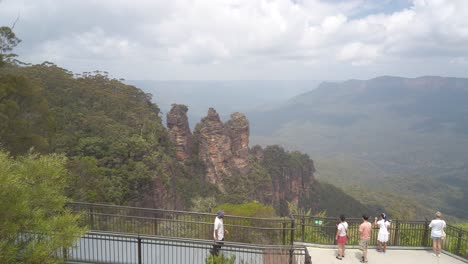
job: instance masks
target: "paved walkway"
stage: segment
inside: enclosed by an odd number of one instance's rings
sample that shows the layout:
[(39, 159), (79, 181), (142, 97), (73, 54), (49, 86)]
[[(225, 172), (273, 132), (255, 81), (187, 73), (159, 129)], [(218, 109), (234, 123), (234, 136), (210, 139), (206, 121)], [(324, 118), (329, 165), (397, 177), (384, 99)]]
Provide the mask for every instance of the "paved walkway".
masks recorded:
[[(439, 257), (435, 257), (431, 255), (432, 251), (422, 250), (397, 250), (389, 249), (385, 254), (377, 252), (375, 249), (369, 249), (368, 254), (369, 263), (372, 264), (443, 264), (462, 264), (467, 263), (447, 255), (443, 254)], [(312, 258), (312, 264), (349, 264), (353, 263), (357, 264), (360, 263), (361, 257), (362, 255), (360, 250), (356, 249), (346, 249), (345, 256), (342, 261), (335, 258), (337, 254), (337, 250), (335, 249), (308, 247), (309, 252)]]

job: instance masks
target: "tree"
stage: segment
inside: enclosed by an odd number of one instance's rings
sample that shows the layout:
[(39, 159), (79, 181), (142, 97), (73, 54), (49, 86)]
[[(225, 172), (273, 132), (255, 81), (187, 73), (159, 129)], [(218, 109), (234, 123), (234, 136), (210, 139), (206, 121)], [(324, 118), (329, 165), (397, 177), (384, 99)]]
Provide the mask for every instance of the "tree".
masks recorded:
[(10, 53), (13, 49), (15, 47), (22, 41), (18, 38), (16, 36), (12, 29), (8, 27), (3, 26), (1, 27), (0, 28), (0, 67), (5, 63), (10, 61), (13, 58), (17, 55)]
[(61, 249), (73, 246), (75, 239), (80, 237), (86, 231), (77, 224), (81, 216), (71, 213), (65, 206), (66, 199), (64, 192), (68, 182), (67, 172), (64, 166), (66, 158), (60, 155), (52, 155), (42, 156), (35, 154), (30, 154), (14, 159), (4, 152), (0, 150), (0, 263), (59, 263), (63, 261), (57, 254)]

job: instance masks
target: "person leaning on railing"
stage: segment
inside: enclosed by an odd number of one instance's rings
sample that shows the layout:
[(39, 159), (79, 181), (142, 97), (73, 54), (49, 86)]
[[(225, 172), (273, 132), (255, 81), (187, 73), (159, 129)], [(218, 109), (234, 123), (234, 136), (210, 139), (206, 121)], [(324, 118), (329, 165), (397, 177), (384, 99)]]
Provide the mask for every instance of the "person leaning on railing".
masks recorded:
[(389, 233), (390, 223), (387, 218), (387, 215), (383, 212), (380, 216), (380, 221), (376, 216), (374, 220), (374, 225), (379, 227), (378, 238), (377, 236), (378, 245), (378, 249), (377, 247), (378, 252), (386, 253), (387, 243), (389, 239)]
[(437, 218), (433, 219), (429, 225), (431, 229), (431, 238), (433, 242), (433, 256), (440, 257), (442, 240), (445, 238), (445, 234), (444, 229), (446, 226), (446, 222), (440, 218), (442, 216), (441, 212), (436, 212), (435, 217)]

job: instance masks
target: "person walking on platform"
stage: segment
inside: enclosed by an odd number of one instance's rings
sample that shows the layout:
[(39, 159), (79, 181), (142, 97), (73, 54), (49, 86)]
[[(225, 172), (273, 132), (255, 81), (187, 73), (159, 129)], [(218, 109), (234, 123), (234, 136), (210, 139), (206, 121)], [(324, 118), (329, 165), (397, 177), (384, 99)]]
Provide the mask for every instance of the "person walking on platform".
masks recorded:
[(229, 234), (228, 230), (224, 229), (223, 218), (224, 220), (224, 211), (220, 210), (215, 214), (217, 215), (214, 222), (214, 233), (213, 231), (214, 242), (213, 249), (210, 251), (212, 255), (218, 256), (219, 252), (219, 251), (224, 243), (223, 244), (225, 234)]

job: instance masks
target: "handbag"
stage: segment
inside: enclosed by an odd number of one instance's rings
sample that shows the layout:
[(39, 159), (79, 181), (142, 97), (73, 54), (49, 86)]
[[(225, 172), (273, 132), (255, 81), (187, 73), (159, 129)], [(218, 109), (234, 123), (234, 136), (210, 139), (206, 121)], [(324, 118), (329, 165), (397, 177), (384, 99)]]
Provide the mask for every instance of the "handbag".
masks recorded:
[(444, 230), (442, 228), (441, 239), (444, 240), (446, 239), (446, 234)]

